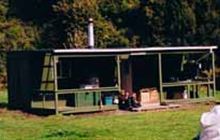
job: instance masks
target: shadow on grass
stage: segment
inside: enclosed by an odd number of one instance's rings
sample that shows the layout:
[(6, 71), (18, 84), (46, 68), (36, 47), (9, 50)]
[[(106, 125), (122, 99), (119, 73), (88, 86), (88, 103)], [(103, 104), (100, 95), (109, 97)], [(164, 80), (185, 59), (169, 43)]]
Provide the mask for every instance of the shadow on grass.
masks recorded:
[(54, 115), (55, 113), (55, 111), (54, 110), (46, 109), (40, 109), (42, 108), (37, 109), (33, 108), (27, 109), (11, 108), (7, 105), (9, 104), (4, 102), (1, 103), (0, 101), (0, 109), (6, 109), (10, 111), (20, 111), (24, 113), (33, 114), (31, 115), (45, 116)]
[(55, 114), (55, 110), (49, 109), (34, 108), (33, 108), (31, 109), (25, 111), (25, 112), (40, 116), (45, 116), (54, 115)]
[(200, 138), (199, 133), (197, 136), (192, 139), (193, 140), (200, 140)]
[[(10, 111), (21, 111), (21, 112), (30, 114), (40, 116), (46, 116), (55, 115), (56, 113), (54, 109), (51, 109), (37, 108), (21, 109), (19, 108), (11, 108), (7, 105), (9, 104), (4, 102), (2, 104), (0, 101), (0, 109), (6, 109)], [(93, 112), (88, 112), (76, 113), (73, 114), (77, 115), (83, 115), (94, 114), (102, 112), (103, 111), (95, 111)], [(71, 113), (69, 114), (64, 114), (68, 116), (69, 115), (71, 115)]]
[(0, 108), (8, 108), (8, 104), (6, 103), (0, 103)]
[(58, 129), (59, 130), (54, 130), (56, 131), (51, 132), (43, 137), (48, 138), (61, 138), (65, 137), (80, 138), (88, 138), (92, 136), (88, 133), (84, 132), (73, 131)]

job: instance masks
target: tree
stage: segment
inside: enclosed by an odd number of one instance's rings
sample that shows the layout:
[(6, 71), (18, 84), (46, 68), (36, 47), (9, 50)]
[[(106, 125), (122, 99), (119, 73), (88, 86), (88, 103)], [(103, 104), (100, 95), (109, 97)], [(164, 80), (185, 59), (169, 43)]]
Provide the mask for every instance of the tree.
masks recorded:
[(38, 35), (35, 29), (35, 27), (30, 24), (26, 24), (15, 18), (11, 18), (8, 14), (8, 1), (6, 0), (2, 0), (4, 1), (0, 1), (0, 82), (1, 84), (2, 80), (6, 79), (6, 55), (5, 51), (23, 49), (33, 49), (37, 42)]
[(195, 14), (193, 11), (193, 6), (190, 6), (187, 0), (178, 0), (174, 1), (170, 0), (167, 0), (166, 3), (165, 21), (166, 35), (167, 43), (165, 44), (177, 46), (184, 45), (194, 45), (192, 44), (196, 41), (194, 40), (193, 40), (196, 28), (196, 19)]
[[(80, 0), (76, 0), (72, 1), (62, 0), (63, 1), (59, 1), (54, 5), (53, 6), (54, 14), (55, 16), (53, 22), (52, 22), (46, 25), (50, 28), (47, 28), (49, 35), (53, 35), (53, 41), (57, 43), (55, 44), (51, 43), (53, 47), (76, 48), (83, 48), (87, 46), (87, 28), (88, 20), (90, 17), (94, 19), (95, 29), (95, 33), (96, 47), (100, 47), (104, 48), (108, 47), (112, 47), (116, 45), (121, 46), (127, 46), (128, 44), (128, 40), (122, 36), (121, 32), (117, 30), (115, 26), (109, 21), (105, 20), (103, 16), (99, 13), (99, 9), (98, 4), (99, 4), (99, 0), (86, 0), (82, 1)], [(47, 42), (52, 42), (51, 40), (47, 40)]]

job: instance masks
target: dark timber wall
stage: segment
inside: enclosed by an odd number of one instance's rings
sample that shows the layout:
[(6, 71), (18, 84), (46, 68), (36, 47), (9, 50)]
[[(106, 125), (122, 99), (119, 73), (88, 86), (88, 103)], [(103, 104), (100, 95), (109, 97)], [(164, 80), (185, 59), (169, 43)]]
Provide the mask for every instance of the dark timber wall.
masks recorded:
[(30, 109), (31, 105), (31, 100), (35, 93), (35, 89), (43, 89), (48, 90), (53, 88), (53, 84), (52, 86), (50, 82), (51, 78), (52, 71), (51, 73), (51, 66), (44, 63), (50, 63), (50, 60), (46, 57), (44, 57), (48, 55), (44, 52), (24, 51), (20, 51), (15, 52), (12, 52), (8, 53), (7, 58), (7, 63), (8, 83), (8, 87), (9, 95), (8, 99), (9, 103), (9, 108), (14, 109), (19, 109), (26, 110)]

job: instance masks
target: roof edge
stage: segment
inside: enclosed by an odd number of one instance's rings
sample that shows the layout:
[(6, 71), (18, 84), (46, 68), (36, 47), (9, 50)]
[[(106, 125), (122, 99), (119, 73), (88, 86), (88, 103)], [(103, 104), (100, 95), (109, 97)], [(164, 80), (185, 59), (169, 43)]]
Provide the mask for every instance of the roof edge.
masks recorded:
[(209, 50), (211, 51), (218, 48), (217, 46), (179, 46), (175, 47), (157, 47), (139, 48), (114, 48), (116, 49), (108, 48), (102, 49), (98, 48), (92, 49), (57, 49), (53, 50), (53, 53), (119, 53), (136, 52), (148, 52), (156, 51), (154, 52), (163, 51), (184, 51), (189, 50), (187, 51), (193, 50), (191, 51), (200, 50)]

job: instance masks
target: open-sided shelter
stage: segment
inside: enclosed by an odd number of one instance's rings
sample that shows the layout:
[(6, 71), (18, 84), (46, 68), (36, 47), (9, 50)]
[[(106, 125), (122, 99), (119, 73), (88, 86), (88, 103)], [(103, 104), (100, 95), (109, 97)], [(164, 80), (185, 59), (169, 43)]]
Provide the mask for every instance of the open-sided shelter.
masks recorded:
[(137, 48), (100, 49), (66, 49), (44, 50), (22, 51), (14, 51), (8, 52), (7, 59), (8, 80), (9, 100), (9, 107), (15, 109), (28, 110), (37, 108), (54, 110), (56, 114), (61, 113), (72, 113), (111, 110), (118, 108), (118, 104), (119, 94), (127, 91), (130, 95), (134, 92), (138, 94), (141, 89), (155, 87), (159, 92), (160, 98), (160, 102), (181, 101), (190, 101), (208, 99), (212, 98), (215, 93), (215, 57), (214, 50), (218, 47), (214, 46), (186, 46), (182, 47), (159, 47)]

